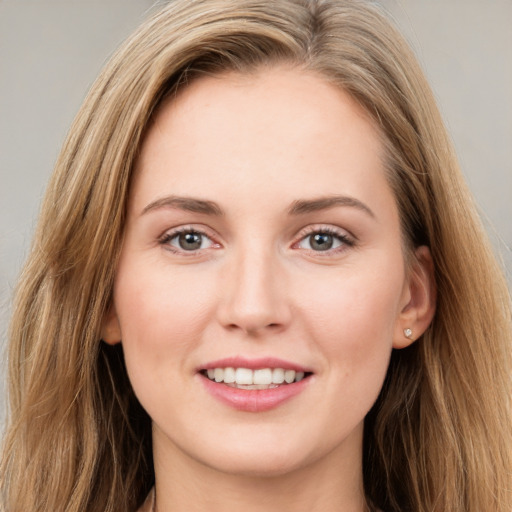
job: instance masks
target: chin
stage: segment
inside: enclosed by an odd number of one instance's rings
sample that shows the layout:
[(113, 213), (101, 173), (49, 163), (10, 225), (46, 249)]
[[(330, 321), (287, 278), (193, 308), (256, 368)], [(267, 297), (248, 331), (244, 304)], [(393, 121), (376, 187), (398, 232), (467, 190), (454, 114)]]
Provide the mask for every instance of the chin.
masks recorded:
[(260, 432), (259, 435), (252, 436), (250, 440), (233, 436), (226, 436), (224, 443), (206, 443), (200, 451), (194, 446), (195, 458), (201, 463), (223, 473), (245, 477), (277, 477), (289, 474), (307, 466), (323, 455), (327, 450), (317, 443), (313, 443), (309, 446), (305, 445), (306, 435), (290, 436)]
[(271, 454), (266, 453), (262, 454), (260, 449), (258, 455), (251, 456), (238, 454), (231, 457), (223, 456), (215, 459), (202, 462), (218, 471), (226, 474), (254, 478), (266, 478), (279, 477), (296, 471), (307, 465), (306, 460), (298, 460), (296, 456), (291, 459), (288, 455), (275, 453)]

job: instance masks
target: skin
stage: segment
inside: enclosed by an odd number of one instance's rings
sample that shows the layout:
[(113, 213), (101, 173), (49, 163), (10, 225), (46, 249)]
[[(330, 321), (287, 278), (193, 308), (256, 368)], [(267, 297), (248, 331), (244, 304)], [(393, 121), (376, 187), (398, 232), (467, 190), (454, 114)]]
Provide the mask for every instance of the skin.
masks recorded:
[[(365, 113), (348, 95), (318, 76), (302, 70), (280, 67), (244, 76), (233, 74), (199, 79), (161, 107), (143, 143), (129, 202), (125, 239), (115, 282), (114, 305), (105, 319), (103, 337), (108, 344), (122, 342), (130, 379), (139, 400), (152, 418), (158, 511), (234, 510), (365, 511), (361, 469), (363, 420), (381, 390), (392, 349), (410, 345), (403, 332), (408, 326), (416, 339), (426, 328), (433, 314), (431, 263), (427, 248), (418, 249), (411, 265), (405, 265), (396, 201), (385, 177), (380, 133)], [(213, 398), (205, 389), (196, 370), (210, 361), (232, 356), (281, 358), (306, 367), (314, 373), (301, 393), (274, 409), (258, 413), (237, 411)], [(204, 232), (201, 249), (188, 252), (179, 245), (176, 228)], [(183, 201), (167, 201), (171, 195), (213, 202), (222, 213), (190, 211)], [(297, 202), (331, 198), (335, 195), (345, 198), (343, 202), (289, 213)], [(316, 251), (311, 234), (335, 232), (333, 249)]]

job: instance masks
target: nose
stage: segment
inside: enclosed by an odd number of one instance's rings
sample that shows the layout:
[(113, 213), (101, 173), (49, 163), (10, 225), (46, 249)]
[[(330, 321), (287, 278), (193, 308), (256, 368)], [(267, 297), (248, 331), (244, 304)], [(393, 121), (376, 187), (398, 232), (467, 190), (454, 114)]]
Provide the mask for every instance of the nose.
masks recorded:
[(269, 252), (253, 250), (242, 252), (231, 260), (226, 266), (221, 287), (221, 298), (218, 310), (218, 317), (221, 324), (227, 329), (240, 331), (252, 335), (260, 335), (266, 332), (278, 332), (284, 329), (289, 324), (291, 317), (290, 306), (287, 295), (286, 274), (277, 257), (273, 257)]

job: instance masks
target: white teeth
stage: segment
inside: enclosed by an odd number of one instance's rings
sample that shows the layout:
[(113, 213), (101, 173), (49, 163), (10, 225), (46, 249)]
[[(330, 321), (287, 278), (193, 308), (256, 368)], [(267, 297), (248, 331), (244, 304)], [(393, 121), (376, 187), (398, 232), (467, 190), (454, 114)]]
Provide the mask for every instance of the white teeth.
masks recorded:
[(295, 380), (296, 372), (293, 370), (286, 370), (284, 373), (284, 379), (286, 383), (291, 383)]
[(285, 383), (289, 384), (301, 381), (305, 376), (304, 372), (292, 370), (286, 370), (282, 368), (264, 368), (253, 370), (246, 368), (238, 368), (228, 367), (226, 368), (218, 368), (208, 369), (206, 373), (209, 379), (218, 383), (230, 384), (236, 386), (252, 386), (251, 389), (264, 389)]
[(285, 371), (281, 368), (274, 368), (272, 372), (272, 382), (276, 384), (281, 384), (284, 382), (285, 376)]
[(261, 385), (266, 384), (271, 384), (272, 382), (272, 370), (268, 368), (264, 369), (259, 369), (254, 371), (253, 382), (255, 384)]
[(224, 369), (224, 383), (234, 383), (235, 381), (235, 369), (231, 367), (229, 367)]
[(253, 383), (253, 371), (249, 369), (245, 368), (237, 368), (235, 371), (235, 381), (237, 384), (248, 385), (252, 385)]

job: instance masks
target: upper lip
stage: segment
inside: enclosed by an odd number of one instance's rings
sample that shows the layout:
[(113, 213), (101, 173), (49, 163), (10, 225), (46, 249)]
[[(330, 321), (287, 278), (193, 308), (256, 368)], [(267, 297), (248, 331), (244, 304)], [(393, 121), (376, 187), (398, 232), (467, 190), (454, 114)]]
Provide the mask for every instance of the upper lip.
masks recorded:
[(219, 368), (226, 368), (230, 367), (237, 368), (257, 369), (268, 368), (281, 368), (285, 370), (294, 370), (297, 372), (312, 372), (308, 368), (294, 362), (272, 357), (248, 358), (238, 356), (234, 357), (229, 357), (209, 362), (199, 367), (197, 371)]

